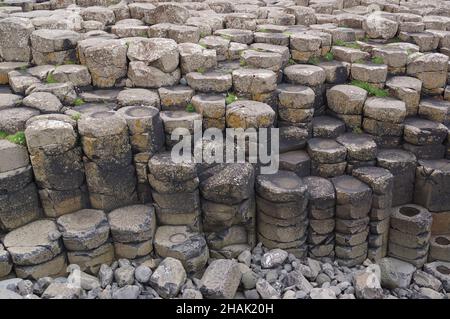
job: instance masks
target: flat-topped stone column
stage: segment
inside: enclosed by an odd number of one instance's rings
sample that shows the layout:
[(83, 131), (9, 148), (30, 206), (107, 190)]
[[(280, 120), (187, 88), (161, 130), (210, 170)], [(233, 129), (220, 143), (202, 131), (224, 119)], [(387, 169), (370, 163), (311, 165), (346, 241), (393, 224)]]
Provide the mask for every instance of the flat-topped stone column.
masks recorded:
[(170, 152), (162, 152), (151, 157), (148, 163), (149, 172), (148, 176), (148, 180), (151, 187), (155, 210), (159, 225), (172, 225), (177, 226), (182, 225), (189, 226), (192, 230), (199, 231), (201, 228), (201, 212), (199, 190), (198, 191), (199, 181), (196, 166), (192, 158), (188, 161), (177, 163), (173, 161)]
[(78, 124), (83, 150), (85, 155), (83, 159), (84, 163), (89, 194), (91, 204), (93, 208), (109, 211), (122, 206), (135, 203), (137, 201), (135, 168), (132, 164), (132, 157), (131, 146), (129, 140), (128, 127), (125, 119), (113, 112), (96, 112), (81, 118)]
[(249, 250), (256, 245), (256, 224), (254, 190), (254, 181), (255, 175), (253, 166), (249, 163), (235, 163), (231, 164), (220, 164), (208, 169), (200, 174), (200, 187), (203, 227), (203, 231), (207, 234), (206, 238), (208, 243), (211, 255), (220, 258), (236, 258), (242, 251)]
[(308, 213), (309, 217), (308, 246), (308, 253), (309, 257), (319, 259), (325, 257), (334, 258), (335, 231), (334, 233), (335, 223), (335, 211), (336, 197), (334, 187), (330, 180), (320, 177), (311, 176), (303, 178), (303, 180), (307, 186), (309, 196)]
[(308, 250), (307, 240), (308, 224), (308, 215), (307, 211), (308, 197), (307, 186), (295, 173), (287, 171), (279, 171), (275, 174), (271, 175), (259, 175), (256, 179), (257, 230), (258, 234), (258, 241), (262, 242), (264, 246), (270, 249), (280, 248), (292, 253), (299, 258), (306, 257)]
[(368, 185), (351, 176), (340, 176), (332, 179), (336, 194), (336, 235), (335, 256), (340, 264), (350, 267), (361, 263), (366, 259), (368, 250), (369, 216), (372, 200), (372, 190)]
[(76, 122), (69, 117), (61, 115), (56, 117), (48, 116), (39, 116), (29, 120), (25, 133), (29, 153), (34, 174), (45, 215), (49, 217), (56, 217), (88, 207), (88, 195), (85, 180), (84, 168), (82, 160), (82, 151), (78, 141), (78, 135), (76, 131)]
[(26, 147), (15, 144), (5, 140), (0, 140), (0, 151), (2, 155), (0, 158), (0, 228), (4, 231), (9, 231), (24, 225), (39, 218), (41, 214), (41, 206), (36, 186), (33, 180), (33, 172)]

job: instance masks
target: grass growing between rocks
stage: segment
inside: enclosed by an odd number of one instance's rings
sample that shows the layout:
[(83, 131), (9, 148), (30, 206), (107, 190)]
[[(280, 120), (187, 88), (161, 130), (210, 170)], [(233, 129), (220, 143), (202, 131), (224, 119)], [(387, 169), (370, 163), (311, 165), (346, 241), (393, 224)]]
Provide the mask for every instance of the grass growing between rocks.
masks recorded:
[(316, 65), (320, 63), (320, 59), (316, 56), (312, 56), (314, 57), (310, 57), (308, 60), (308, 63), (311, 64)]
[(74, 101), (74, 106), (80, 106), (85, 104), (85, 101), (84, 100), (80, 98), (76, 98)]
[(71, 115), (71, 118), (76, 121), (77, 121), (81, 119), (81, 113), (77, 113), (79, 112), (76, 113)]
[(331, 52), (327, 52), (324, 56), (325, 60), (329, 61), (333, 61), (334, 59), (334, 54)]
[(372, 63), (377, 64), (384, 64), (384, 61), (382, 57), (377, 56), (372, 58)]
[(380, 89), (366, 82), (365, 82), (358, 80), (352, 80), (351, 83), (353, 85), (361, 88), (367, 91), (369, 95), (370, 95), (378, 97), (386, 97), (390, 95), (386, 89)]
[(0, 139), (8, 140), (9, 141), (16, 144), (24, 146), (26, 145), (26, 140), (24, 132), (20, 131), (14, 134), (10, 135), (3, 131), (0, 131)]
[(225, 99), (226, 105), (230, 104), (238, 100), (238, 98), (234, 93), (228, 92), (226, 97)]
[(357, 49), (361, 49), (361, 47), (358, 43), (354, 42), (346, 42), (342, 40), (336, 40), (334, 43), (334, 45), (341, 46), (349, 48)]
[(192, 113), (196, 112), (195, 111), (195, 109), (192, 103), (189, 103), (186, 107), (186, 111)]
[(46, 81), (44, 81), (48, 84), (58, 83), (54, 77), (52, 73), (48, 73), (47, 78), (46, 76)]

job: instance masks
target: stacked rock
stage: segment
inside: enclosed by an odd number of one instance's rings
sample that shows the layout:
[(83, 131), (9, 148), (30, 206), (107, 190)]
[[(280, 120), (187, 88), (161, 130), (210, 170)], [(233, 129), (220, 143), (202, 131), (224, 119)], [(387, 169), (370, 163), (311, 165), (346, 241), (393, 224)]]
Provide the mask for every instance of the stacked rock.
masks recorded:
[(346, 175), (333, 178), (332, 180), (336, 193), (336, 209), (335, 214), (336, 218), (335, 233), (335, 257), (340, 264), (349, 267), (362, 263), (366, 259), (368, 251), (369, 215), (371, 209), (372, 197), (372, 190), (368, 185), (351, 176)]
[(166, 147), (170, 149), (182, 139), (190, 139), (193, 146), (195, 141), (193, 140), (194, 132), (196, 128), (202, 129), (202, 115), (195, 112), (179, 111), (160, 111), (160, 117), (163, 123), (165, 138)]
[(390, 217), (392, 206), (392, 194), (394, 182), (394, 176), (386, 169), (379, 167), (364, 167), (353, 170), (352, 175), (372, 188), (372, 203), (370, 213), (368, 249), (368, 257), (372, 260), (377, 261), (386, 256), (388, 247), (388, 239), (389, 233)]
[(284, 75), (288, 83), (306, 86), (310, 87), (315, 93), (314, 109), (316, 114), (323, 114), (325, 107), (325, 93), (326, 89), (325, 85), (326, 75), (325, 70), (320, 67), (313, 65), (302, 65), (299, 64), (295, 65), (290, 65), (284, 69)]
[(404, 133), (403, 137), (405, 141), (403, 148), (413, 153), (419, 159), (439, 159), (444, 157), (446, 151), (446, 147), (443, 143), (447, 136), (448, 132), (448, 128), (443, 124), (436, 122), (418, 118), (407, 118), (404, 123)]
[(407, 151), (396, 149), (383, 149), (378, 152), (377, 159), (377, 166), (384, 168), (390, 171), (394, 178), (393, 184), (392, 203), (393, 207), (413, 202), (414, 187), (416, 164), (416, 159), (415, 155)]
[(79, 211), (62, 216), (57, 219), (57, 226), (59, 231), (62, 235), (63, 242), (66, 249), (69, 263), (78, 265), (81, 271), (96, 275), (102, 264), (111, 264), (114, 259), (114, 247), (108, 240), (110, 227), (106, 216), (104, 212), (100, 210), (84, 209)]
[(189, 226), (191, 230), (198, 231), (201, 229), (201, 219), (200, 198), (198, 189), (199, 181), (197, 174), (196, 166), (191, 157), (185, 161), (177, 163), (173, 160), (170, 152), (159, 153), (150, 158), (148, 165), (149, 170), (148, 179), (151, 187), (155, 210), (158, 221), (158, 225), (184, 225)]
[(405, 102), (391, 98), (371, 97), (366, 100), (364, 104), (364, 112), (363, 127), (364, 131), (372, 135), (379, 147), (398, 147), (401, 145), (403, 133), (403, 124), (406, 114), (406, 109)]
[(80, 34), (74, 31), (70, 30), (41, 29), (33, 32), (30, 36), (33, 61), (36, 65), (46, 65), (50, 64), (61, 65), (70, 62), (77, 61), (76, 50), (77, 41), (81, 38)]
[(353, 169), (361, 167), (374, 166), (376, 165), (377, 145), (371, 136), (366, 134), (345, 133), (339, 136), (336, 141), (341, 144), (346, 148), (347, 152), (347, 164), (346, 173), (351, 174)]
[(94, 208), (109, 211), (122, 206), (132, 204), (137, 202), (135, 169), (132, 163), (132, 156), (127, 124), (124, 118), (113, 112), (97, 112), (82, 117), (78, 124), (79, 131), (85, 156), (83, 158), (91, 205)]
[(429, 210), (433, 218), (432, 231), (433, 235), (437, 235), (450, 234), (450, 160), (441, 159), (443, 160), (420, 160), (416, 169), (416, 173), (414, 195), (414, 203), (422, 206)]
[(305, 177), (311, 175), (311, 160), (307, 152), (303, 150), (297, 150), (293, 151), (285, 152), (279, 155), (279, 169), (289, 171), (296, 173), (300, 177)]
[(212, 258), (236, 258), (243, 251), (252, 249), (256, 243), (256, 229), (254, 190), (254, 183), (255, 175), (253, 166), (249, 163), (236, 163), (234, 164), (219, 164), (203, 172), (200, 176), (200, 184), (203, 230), (206, 234), (207, 241)]
[(6, 140), (0, 140), (0, 151), (1, 155), (0, 160), (0, 229), (3, 231), (8, 231), (24, 225), (38, 218), (41, 214), (41, 208), (38, 194), (36, 186), (33, 181), (33, 174), (29, 159), (28, 153), (25, 147), (10, 142)]
[(166, 86), (171, 86), (175, 85), (180, 81), (181, 73), (179, 66), (179, 51), (175, 40), (155, 37), (149, 38), (136, 37), (130, 40), (126, 51), (126, 56), (130, 61), (128, 68), (128, 74), (127, 86), (132, 87), (158, 88)]
[(348, 129), (360, 128), (362, 121), (363, 107), (367, 97), (367, 91), (356, 86), (343, 84), (341, 85), (337, 85), (329, 89), (326, 94), (327, 97), (328, 113), (342, 120)]
[(317, 138), (308, 139), (307, 150), (312, 162), (311, 165), (311, 174), (316, 176), (327, 177), (334, 177), (344, 174), (347, 166), (346, 158), (347, 156), (347, 151), (345, 147), (332, 139)]
[[(270, 105), (274, 105), (276, 101), (277, 74), (273, 71), (268, 69), (252, 68), (240, 68), (232, 72), (232, 76), (233, 86), (237, 94), (250, 100), (266, 103)], [(279, 57), (280, 62), (281, 64), (281, 55)]]
[(433, 261), (437, 260), (441, 261), (450, 262), (450, 236), (448, 235), (439, 235), (431, 238), (430, 243), (430, 248), (429, 252), (428, 261)]
[(448, 63), (449, 57), (443, 54), (437, 53), (422, 54), (418, 53), (410, 57), (407, 66), (407, 74), (416, 78), (422, 81), (422, 91), (428, 95), (440, 95), (443, 93), (447, 80)]
[(3, 244), (10, 254), (14, 265), (14, 270), (18, 278), (31, 278), (36, 280), (45, 276), (57, 277), (65, 274), (67, 265), (66, 258), (60, 238), (61, 234), (59, 233), (55, 222), (47, 219), (43, 219), (33, 222), (9, 232), (3, 240)]
[(391, 218), (389, 236), (389, 256), (403, 260), (412, 264), (420, 268), (427, 262), (431, 232), (432, 216), (428, 210), (418, 205), (408, 204), (393, 208)]
[(352, 79), (363, 82), (368, 83), (373, 86), (380, 88), (384, 88), (388, 72), (388, 66), (384, 64), (377, 64), (370, 62), (364, 63), (353, 63), (351, 66), (351, 75)]
[(51, 217), (56, 217), (85, 208), (88, 204), (87, 193), (84, 170), (82, 159), (82, 151), (79, 145), (76, 130), (75, 132), (76, 122), (67, 116), (49, 117), (44, 116), (42, 117), (36, 117), (29, 121), (25, 133), (28, 148), (36, 182), (38, 187), (42, 205), (46, 216)]
[(299, 258), (305, 257), (308, 251), (307, 240), (308, 223), (307, 214), (308, 194), (306, 185), (295, 173), (281, 170), (276, 173), (271, 175), (259, 175), (256, 179), (257, 230), (258, 236), (258, 241), (263, 243), (264, 246), (270, 249), (279, 248), (283, 249), (293, 254)]
[(171, 257), (181, 261), (186, 271), (190, 275), (195, 275), (203, 271), (206, 264), (209, 258), (209, 250), (204, 235), (197, 232), (192, 232), (187, 226), (160, 226), (157, 230), (154, 239), (154, 247), (157, 255), (163, 258)]
[(156, 228), (156, 220), (154, 208), (148, 205), (134, 205), (116, 209), (108, 214), (108, 219), (114, 246), (115, 255), (117, 259), (123, 258), (141, 261), (149, 258), (149, 254), (153, 251), (153, 240)]
[(191, 102), (197, 113), (201, 114), (202, 118), (202, 126), (204, 130), (211, 128), (216, 128), (221, 130), (225, 130), (225, 112), (226, 106), (225, 99), (223, 95), (215, 94), (201, 94), (193, 96)]
[(310, 88), (306, 86), (283, 84), (278, 86), (277, 90), (278, 94), (278, 127), (288, 126), (295, 126), (307, 130), (311, 136), (312, 134), (312, 126), (311, 122), (314, 114), (314, 108), (315, 92)]
[(3, 278), (7, 276), (11, 271), (13, 266), (10, 255), (8, 251), (4, 249), (4, 247), (1, 243), (0, 246), (0, 278)]
[(335, 224), (335, 203), (336, 199), (334, 186), (328, 179), (320, 177), (309, 176), (304, 178), (303, 180), (307, 186), (309, 196), (308, 215), (309, 213), (308, 247), (308, 253), (309, 257), (320, 259), (324, 257), (334, 258), (334, 252), (335, 236), (334, 232)]
[(164, 145), (164, 135), (162, 122), (159, 116), (159, 110), (151, 106), (128, 106), (119, 109), (117, 113), (123, 117), (127, 122), (134, 162), (136, 168), (137, 182), (137, 190), (139, 201), (143, 204), (152, 201), (150, 186), (148, 182), (148, 164), (149, 158), (162, 149)]

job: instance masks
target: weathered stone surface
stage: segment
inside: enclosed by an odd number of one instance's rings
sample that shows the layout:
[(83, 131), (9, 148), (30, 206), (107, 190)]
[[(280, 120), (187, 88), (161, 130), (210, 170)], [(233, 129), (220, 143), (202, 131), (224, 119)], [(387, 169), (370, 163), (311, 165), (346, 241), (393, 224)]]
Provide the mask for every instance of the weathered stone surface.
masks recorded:
[(90, 250), (96, 248), (105, 243), (109, 235), (109, 226), (108, 221), (104, 212), (97, 210), (86, 209), (74, 213), (62, 216), (57, 221), (58, 229), (61, 233), (65, 247), (69, 250)]
[(116, 209), (108, 214), (108, 218), (111, 229), (111, 233), (114, 240), (120, 242), (125, 243), (148, 240), (152, 240), (156, 227), (156, 219), (153, 207), (144, 205), (134, 205)]
[(220, 259), (212, 262), (206, 270), (201, 280), (201, 284), (200, 290), (205, 298), (212, 298), (229, 299), (234, 297), (241, 280), (241, 274), (237, 262), (233, 260)]
[(166, 298), (172, 298), (178, 295), (182, 286), (186, 280), (186, 273), (180, 261), (171, 257), (167, 257), (162, 261), (153, 273), (150, 279), (150, 284), (158, 293), (160, 295)]
[(383, 287), (392, 288), (407, 288), (411, 282), (413, 274), (416, 269), (414, 266), (409, 263), (393, 258), (388, 257), (380, 260), (378, 264), (379, 264), (381, 272), (381, 283)]

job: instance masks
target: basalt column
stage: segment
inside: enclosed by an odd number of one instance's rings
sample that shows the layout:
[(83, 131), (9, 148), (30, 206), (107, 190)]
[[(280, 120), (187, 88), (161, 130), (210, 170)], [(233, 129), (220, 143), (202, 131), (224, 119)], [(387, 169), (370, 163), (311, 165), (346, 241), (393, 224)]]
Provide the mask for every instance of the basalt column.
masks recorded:
[(370, 187), (364, 183), (353, 177), (345, 175), (333, 178), (332, 181), (334, 185), (336, 193), (336, 221), (335, 232), (336, 238), (335, 255), (339, 263), (348, 267), (354, 266), (361, 263), (366, 259), (368, 250), (369, 219), (369, 215), (372, 199), (372, 191)]
[(82, 161), (82, 151), (79, 145), (76, 130), (76, 122), (67, 116), (62, 116), (57, 118), (45, 117), (34, 119), (29, 124), (25, 131), (28, 148), (36, 182), (39, 189), (39, 193), (46, 217), (56, 217), (79, 210), (87, 207), (88, 203), (83, 162)]
[(157, 219), (159, 225), (172, 225), (176, 226), (183, 225), (187, 226), (194, 231), (199, 231), (201, 228), (200, 214), (201, 215), (199, 190), (198, 189), (199, 181), (196, 166), (191, 157), (180, 163), (175, 162), (170, 152), (166, 152), (157, 154), (150, 158), (148, 165), (149, 170), (148, 179), (151, 187)]
[(255, 223), (254, 178), (254, 169), (250, 163), (236, 163), (232, 164), (220, 164), (208, 169), (200, 174), (200, 185), (203, 228), (212, 257), (223, 258), (235, 258), (243, 251), (253, 248), (256, 243)]
[(90, 201), (93, 208), (109, 211), (115, 208), (132, 204), (137, 202), (135, 169), (132, 163), (132, 159), (131, 146), (129, 142), (128, 130), (126, 120), (113, 112), (95, 112), (84, 117), (78, 122), (84, 154), (86, 156), (83, 158), (86, 172), (86, 177), (89, 190)]
[(313, 258), (318, 258), (327, 257), (334, 258), (335, 232), (334, 234), (335, 224), (335, 205), (336, 199), (334, 186), (329, 179), (314, 176), (310, 176), (303, 179), (307, 186), (309, 195), (308, 213), (309, 215), (308, 249), (308, 255)]
[(41, 209), (37, 189), (33, 179), (32, 169), (27, 151), (25, 147), (10, 142), (6, 140), (0, 140), (0, 229), (3, 231), (8, 231), (24, 225), (38, 218), (41, 213)]
[(148, 162), (150, 158), (164, 147), (164, 135), (162, 122), (159, 116), (159, 109), (149, 106), (127, 106), (118, 110), (118, 114), (125, 118), (129, 131), (134, 163), (136, 168), (137, 180), (137, 191), (140, 203), (144, 203), (151, 202), (152, 199), (150, 186), (148, 182)]
[(306, 184), (295, 173), (287, 171), (279, 171), (275, 174), (269, 175), (259, 175), (256, 179), (257, 224), (258, 240), (269, 249), (280, 248), (292, 253), (301, 259), (306, 256), (308, 249), (306, 242), (307, 241), (308, 221), (307, 215), (308, 194)]
[(353, 170), (353, 176), (365, 183), (369, 185), (372, 189), (373, 194), (372, 199), (372, 204), (369, 216), (370, 217), (369, 228), (369, 241), (368, 258), (377, 261), (387, 255), (387, 252), (390, 218), (392, 206), (393, 175), (386, 169), (378, 167), (365, 167)]

